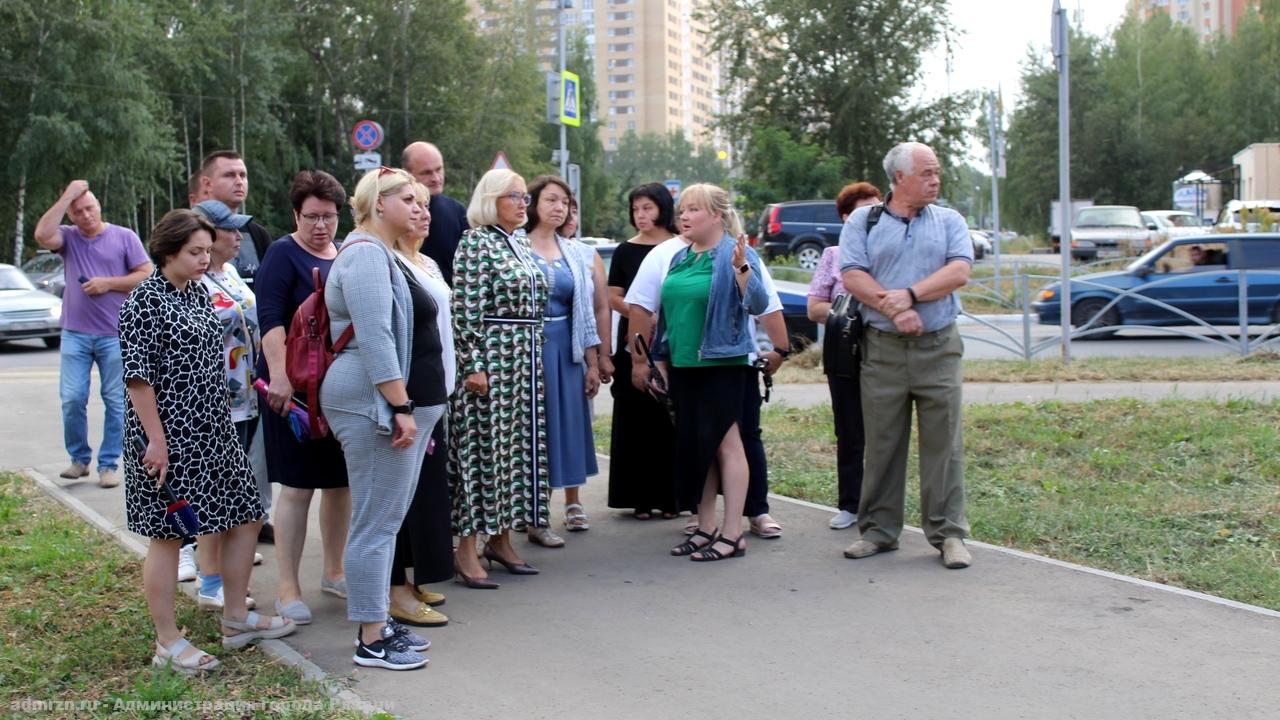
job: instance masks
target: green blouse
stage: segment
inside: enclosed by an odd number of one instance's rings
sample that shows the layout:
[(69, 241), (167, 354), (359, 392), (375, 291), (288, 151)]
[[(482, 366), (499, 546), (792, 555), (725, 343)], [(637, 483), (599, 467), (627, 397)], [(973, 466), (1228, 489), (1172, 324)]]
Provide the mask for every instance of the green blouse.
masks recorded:
[(704, 360), (700, 358), (700, 352), (714, 265), (710, 251), (695, 254), (691, 251), (668, 274), (661, 288), (661, 311), (665, 319), (671, 366), (682, 368), (743, 365), (747, 363), (747, 355), (725, 358)]

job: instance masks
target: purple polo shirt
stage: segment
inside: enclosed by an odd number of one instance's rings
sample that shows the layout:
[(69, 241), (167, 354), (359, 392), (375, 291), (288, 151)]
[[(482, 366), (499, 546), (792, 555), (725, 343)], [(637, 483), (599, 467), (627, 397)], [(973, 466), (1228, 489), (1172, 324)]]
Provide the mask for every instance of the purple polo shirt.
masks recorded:
[(89, 296), (83, 291), (79, 278), (110, 277), (124, 276), (150, 259), (137, 235), (130, 229), (105, 222), (104, 230), (92, 239), (86, 238), (75, 225), (64, 225), (59, 227), (63, 243), (58, 253), (63, 257), (66, 283), (63, 297), (62, 328), (98, 336), (118, 336), (119, 311), (128, 293), (112, 291), (96, 296)]

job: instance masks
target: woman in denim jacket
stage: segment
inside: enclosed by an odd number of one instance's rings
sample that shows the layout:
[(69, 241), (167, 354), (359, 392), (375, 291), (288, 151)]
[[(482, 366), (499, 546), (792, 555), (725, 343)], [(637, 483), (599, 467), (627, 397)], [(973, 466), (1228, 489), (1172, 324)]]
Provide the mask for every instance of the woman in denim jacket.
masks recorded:
[[(682, 509), (698, 508), (699, 528), (688, 541), (672, 549), (671, 554), (697, 561), (713, 561), (745, 555), (741, 521), (748, 483), (748, 467), (737, 423), (742, 415), (743, 384), (755, 381), (755, 372), (748, 362), (748, 354), (756, 348), (747, 318), (763, 313), (769, 298), (760, 277), (760, 261), (754, 250), (746, 246), (740, 222), (725, 190), (710, 184), (695, 184), (682, 192), (678, 212), (681, 235), (692, 244), (675, 255), (663, 285), (654, 354), (676, 408), (676, 478)], [(722, 492), (725, 498), (722, 530), (715, 525), (716, 493)]]

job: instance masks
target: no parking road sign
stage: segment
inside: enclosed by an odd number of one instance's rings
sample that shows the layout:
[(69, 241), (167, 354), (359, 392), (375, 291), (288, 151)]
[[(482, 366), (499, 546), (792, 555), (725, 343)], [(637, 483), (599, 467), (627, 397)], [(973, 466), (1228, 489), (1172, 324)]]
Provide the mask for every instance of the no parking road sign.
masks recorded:
[(355, 147), (362, 151), (371, 151), (381, 146), (386, 138), (383, 128), (378, 123), (371, 120), (360, 120), (352, 128), (352, 140)]

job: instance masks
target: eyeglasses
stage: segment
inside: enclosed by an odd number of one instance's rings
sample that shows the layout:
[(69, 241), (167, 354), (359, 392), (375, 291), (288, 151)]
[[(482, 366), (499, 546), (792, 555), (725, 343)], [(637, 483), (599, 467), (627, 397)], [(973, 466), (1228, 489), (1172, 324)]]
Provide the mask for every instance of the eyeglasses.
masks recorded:
[(514, 203), (519, 204), (528, 205), (532, 204), (533, 199), (531, 195), (526, 193), (524, 194), (513, 192), (500, 196), (509, 200)]
[(301, 214), (300, 217), (307, 222), (313, 225), (336, 225), (339, 215), (335, 213), (327, 214)]

